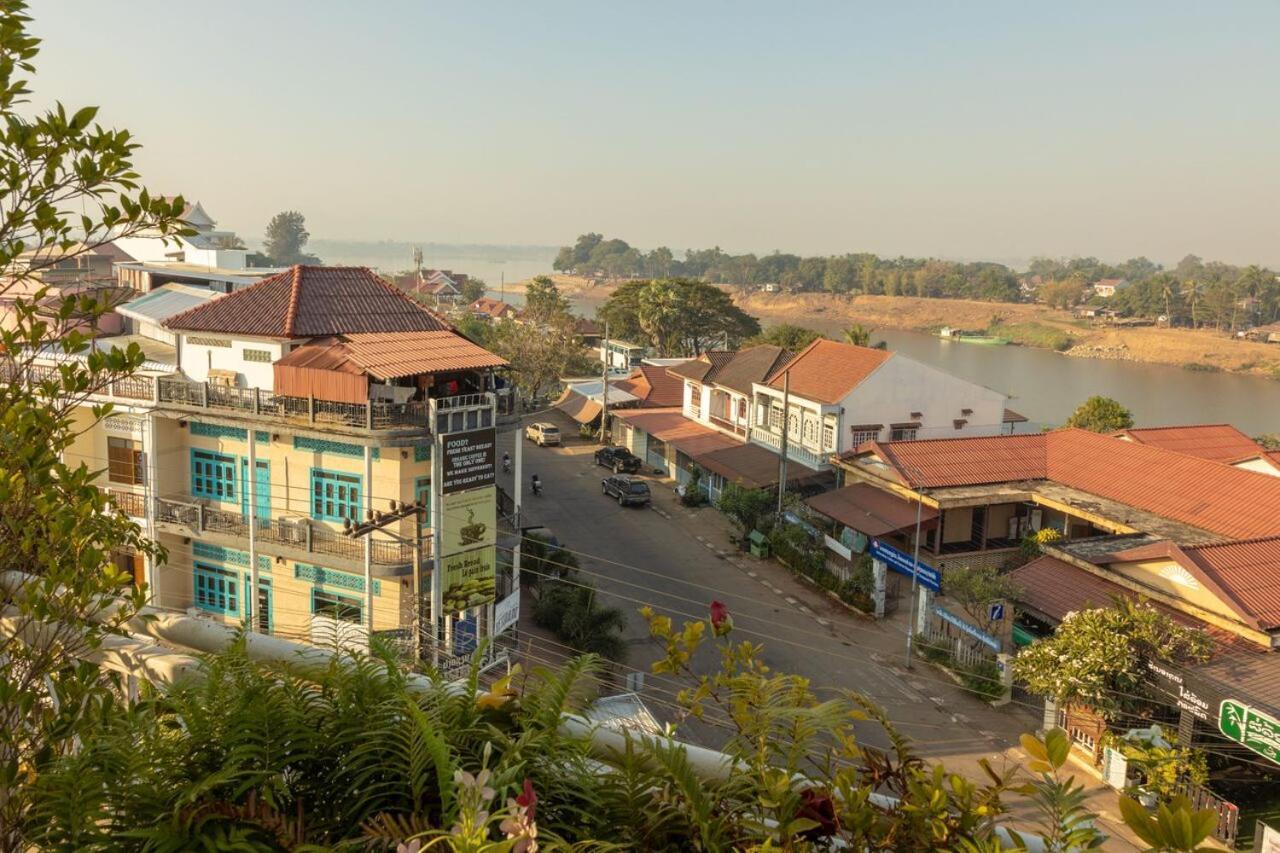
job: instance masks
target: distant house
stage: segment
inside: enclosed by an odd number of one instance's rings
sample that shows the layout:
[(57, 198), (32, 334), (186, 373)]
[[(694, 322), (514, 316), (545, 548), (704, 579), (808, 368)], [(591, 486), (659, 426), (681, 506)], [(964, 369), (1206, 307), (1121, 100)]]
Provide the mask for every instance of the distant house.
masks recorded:
[(574, 330), (586, 348), (599, 348), (602, 338), (602, 328), (600, 324), (591, 319), (580, 317), (575, 320)]
[(191, 201), (183, 209), (182, 218), (196, 233), (179, 237), (162, 235), (158, 232), (146, 232), (117, 239), (115, 245), (134, 260), (147, 264), (175, 263), (218, 270), (244, 270), (248, 267), (247, 252), (234, 231), (216, 230), (216, 222), (198, 201)]
[(1280, 344), (1280, 323), (1274, 323), (1252, 328), (1243, 333), (1246, 338), (1256, 341), (1265, 343)]
[(494, 322), (516, 317), (519, 312), (515, 307), (504, 301), (487, 297), (482, 297), (469, 304), (468, 309), (473, 316), (490, 322)]
[(1110, 278), (1099, 280), (1092, 285), (1095, 294), (1103, 298), (1111, 298), (1118, 292), (1126, 289), (1131, 285), (1128, 281), (1122, 278)]
[(447, 270), (420, 269), (414, 272), (392, 276), (391, 280), (398, 287), (405, 291), (427, 297), (438, 305), (451, 305), (461, 297), (463, 285), (468, 281), (468, 275)]

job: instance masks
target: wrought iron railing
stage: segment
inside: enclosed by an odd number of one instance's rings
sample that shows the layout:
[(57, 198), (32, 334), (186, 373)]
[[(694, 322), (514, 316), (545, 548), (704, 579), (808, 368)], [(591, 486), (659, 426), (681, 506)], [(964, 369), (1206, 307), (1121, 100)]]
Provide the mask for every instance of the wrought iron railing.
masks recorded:
[(146, 498), (144, 494), (108, 488), (103, 490), (112, 499), (119, 509), (127, 515), (134, 518), (146, 518)]
[[(258, 542), (286, 547), (358, 561), (364, 558), (364, 540), (350, 537), (306, 518), (279, 517), (274, 519), (258, 519), (255, 537)], [(192, 498), (156, 498), (156, 521), (183, 525), (198, 535), (208, 532), (247, 538), (249, 531), (249, 520), (244, 512)], [(374, 538), (371, 543), (371, 560), (376, 565), (403, 566), (412, 564), (414, 547), (413, 543)], [(423, 560), (431, 557), (431, 539), (423, 541)]]

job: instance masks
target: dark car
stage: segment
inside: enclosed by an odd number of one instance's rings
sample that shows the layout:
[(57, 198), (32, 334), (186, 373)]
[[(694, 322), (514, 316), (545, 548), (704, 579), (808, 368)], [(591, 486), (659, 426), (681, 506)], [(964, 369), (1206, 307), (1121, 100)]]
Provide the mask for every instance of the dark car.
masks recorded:
[(602, 493), (607, 496), (616, 498), (619, 504), (625, 506), (643, 506), (650, 503), (651, 497), (649, 486), (645, 481), (622, 475), (615, 475), (602, 480)]
[(596, 464), (610, 469), (615, 473), (637, 473), (640, 469), (642, 464), (640, 459), (625, 448), (609, 446), (600, 448), (595, 452), (594, 457)]

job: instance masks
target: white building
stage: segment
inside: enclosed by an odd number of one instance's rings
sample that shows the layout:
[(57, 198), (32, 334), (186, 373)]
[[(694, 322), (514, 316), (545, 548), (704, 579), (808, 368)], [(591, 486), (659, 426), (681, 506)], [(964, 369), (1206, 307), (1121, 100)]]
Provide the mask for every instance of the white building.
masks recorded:
[(117, 239), (116, 245), (136, 260), (145, 263), (180, 263), (224, 270), (244, 270), (247, 266), (247, 249), (229, 247), (241, 244), (233, 231), (216, 230), (216, 223), (197, 201), (187, 204), (181, 217), (197, 232), (193, 235), (165, 237), (159, 234), (143, 234)]
[[(787, 425), (788, 458), (816, 468), (827, 467), (830, 456), (848, 451), (869, 440), (890, 441), (1000, 434), (1004, 426), (1006, 395), (893, 352), (819, 339), (763, 381), (753, 383), (750, 440), (774, 449), (781, 448), (783, 423)], [(784, 413), (784, 396), (790, 397)]]

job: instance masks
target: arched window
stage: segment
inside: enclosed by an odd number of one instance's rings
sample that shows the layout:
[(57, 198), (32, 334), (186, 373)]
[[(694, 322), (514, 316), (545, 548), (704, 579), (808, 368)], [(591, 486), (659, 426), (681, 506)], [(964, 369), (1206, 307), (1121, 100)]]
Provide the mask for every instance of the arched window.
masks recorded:
[(737, 416), (740, 421), (745, 421), (747, 418), (747, 401), (744, 399), (738, 401), (738, 409)]

